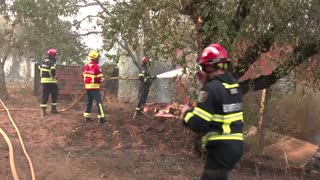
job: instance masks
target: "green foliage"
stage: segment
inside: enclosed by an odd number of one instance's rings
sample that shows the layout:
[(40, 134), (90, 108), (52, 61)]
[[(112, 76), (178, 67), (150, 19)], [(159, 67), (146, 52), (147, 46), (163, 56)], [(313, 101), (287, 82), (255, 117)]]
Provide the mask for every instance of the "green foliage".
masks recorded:
[(185, 16), (180, 14), (174, 1), (140, 0), (135, 1), (117, 2), (113, 4), (105, 4), (104, 8), (107, 8), (108, 12), (101, 20), (103, 30), (104, 46), (108, 49), (112, 48), (116, 44), (122, 44), (121, 47), (126, 51), (127, 55), (132, 56), (130, 53), (134, 52), (138, 55), (137, 59), (146, 53), (154, 59), (161, 57), (166, 59), (170, 57), (174, 57), (177, 49), (183, 49), (187, 48), (195, 49), (196, 45), (194, 40), (195, 38), (195, 33), (193, 23)]
[(86, 54), (86, 47), (80, 42), (80, 38), (76, 32), (72, 31), (72, 25), (69, 21), (63, 20), (63, 17), (74, 15), (78, 10), (77, 5), (76, 7), (77, 0), (53, 0), (49, 1), (45, 0), (17, 0), (12, 3), (6, 5), (11, 7), (7, 11), (2, 13), (10, 17), (9, 23), (18, 24), (14, 30), (16, 35), (14, 38), (15, 44), (13, 48), (18, 49), (22, 54), (27, 53), (37, 59), (45, 57), (48, 48), (56, 48), (59, 52), (60, 62), (68, 64), (75, 63), (81, 63)]

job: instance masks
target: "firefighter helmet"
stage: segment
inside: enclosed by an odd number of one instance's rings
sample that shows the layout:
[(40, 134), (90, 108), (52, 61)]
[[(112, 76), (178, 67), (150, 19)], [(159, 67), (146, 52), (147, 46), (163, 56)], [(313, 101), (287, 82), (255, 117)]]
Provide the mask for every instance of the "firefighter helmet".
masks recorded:
[(148, 56), (144, 56), (144, 58), (143, 56), (141, 60), (142, 64), (144, 64), (148, 62), (152, 61)]
[(228, 63), (230, 62), (229, 55), (228, 51), (222, 46), (218, 44), (211, 44), (208, 46), (201, 52), (198, 64), (202, 66), (207, 66), (219, 63)]
[(100, 57), (99, 52), (95, 51), (91, 51), (89, 54), (89, 59), (91, 60), (95, 60), (99, 58)]
[(53, 56), (53, 57), (57, 55), (58, 54), (56, 49), (52, 48), (48, 50), (47, 53), (49, 56)]

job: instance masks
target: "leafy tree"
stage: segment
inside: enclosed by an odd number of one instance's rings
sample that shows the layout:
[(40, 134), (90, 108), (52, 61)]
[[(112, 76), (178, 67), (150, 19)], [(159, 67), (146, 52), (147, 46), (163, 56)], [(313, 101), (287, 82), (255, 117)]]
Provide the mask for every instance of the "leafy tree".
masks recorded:
[(99, 15), (98, 24), (102, 29), (102, 35), (104, 42), (104, 48), (110, 49), (116, 46), (122, 49), (125, 55), (130, 57), (139, 69), (139, 59), (145, 54), (152, 57), (154, 59), (159, 59), (160, 56), (165, 59), (175, 57), (175, 52), (179, 49), (195, 49), (196, 45), (194, 42), (195, 34), (193, 23), (188, 17), (181, 14), (177, 9), (177, 4), (169, 0), (165, 0), (161, 1), (153, 0), (124, 1), (102, 2), (98, 0), (93, 0), (101, 7), (102, 11)]
[(1, 52), (0, 73), (0, 83), (4, 85), (0, 89), (0, 97), (5, 98), (8, 96), (5, 84), (4, 70), (3, 70), (6, 60), (15, 53), (16, 53), (22, 56), (26, 56), (30, 65), (31, 57), (37, 60), (46, 56), (46, 50), (53, 47), (58, 49), (61, 63), (71, 64), (72, 63), (82, 63), (82, 60), (87, 51), (85, 46), (81, 43), (79, 34), (72, 30), (72, 23), (62, 19), (64, 17), (73, 15), (78, 12), (77, 0), (70, 0), (66, 1), (56, 0), (49, 1), (45, 0), (16, 0), (11, 2), (7, 1), (1, 3), (0, 12), (2, 23), (6, 25), (0, 27), (3, 40), (0, 43)]
[[(120, 1), (104, 2), (97, 0), (92, 0), (101, 7), (102, 11), (99, 15), (99, 24), (102, 28), (105, 48), (110, 48), (117, 44), (123, 49), (125, 53), (132, 58), (137, 65), (137, 61), (143, 53), (151, 54), (157, 57), (175, 57), (177, 49), (189, 50), (193, 53), (198, 53), (209, 44), (215, 42), (220, 43), (229, 49), (236, 64), (233, 69), (233, 74), (239, 78), (265, 53), (271, 50), (271, 48), (279, 49), (279, 53), (283, 54), (282, 60), (272, 74), (241, 82), (244, 94), (249, 91), (249, 84), (253, 84), (252, 90), (257, 90), (265, 88), (276, 82), (276, 80), (287, 74), (309, 58), (319, 53), (319, 1), (315, 0), (263, 0), (259, 1), (249, 0), (178, 0), (174, 1), (166, 0), (159, 1), (153, 0)], [(280, 52), (288, 47), (292, 50), (288, 52)], [(177, 61), (183, 65), (188, 63), (185, 61)], [(182, 59), (186, 60), (185, 55)]]
[[(241, 84), (245, 93), (248, 91), (250, 81), (254, 84), (253, 90), (263, 89), (276, 82), (276, 80), (285, 75), (298, 66), (320, 51), (319, 37), (319, 1), (313, 0), (263, 0), (259, 1), (245, 0), (234, 1), (230, 0), (225, 1), (219, 0), (215, 1), (209, 0), (180, 0), (181, 12), (190, 16), (197, 25), (198, 33), (198, 47), (201, 49), (212, 42), (218, 42), (232, 50), (233, 57), (237, 59), (238, 63), (234, 70), (234, 75), (241, 77), (252, 64), (259, 59), (262, 54), (269, 51), (271, 47), (291, 47), (292, 51), (286, 54), (285, 59), (270, 75), (265, 76), (261, 76), (255, 79), (243, 81)], [(245, 46), (242, 53), (238, 53), (239, 46)], [(198, 22), (201, 18), (201, 23)]]

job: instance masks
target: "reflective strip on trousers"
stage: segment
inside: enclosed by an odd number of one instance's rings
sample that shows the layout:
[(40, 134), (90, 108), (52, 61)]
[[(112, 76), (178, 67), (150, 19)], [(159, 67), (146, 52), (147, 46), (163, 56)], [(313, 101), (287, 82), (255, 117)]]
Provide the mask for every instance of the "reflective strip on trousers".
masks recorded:
[(97, 116), (99, 117), (97, 118), (103, 118), (104, 116), (103, 108), (101, 103), (98, 104), (99, 108), (101, 114)]
[(210, 132), (208, 133), (202, 137), (201, 142), (202, 140), (202, 145), (205, 146), (208, 141), (215, 140), (243, 140), (243, 134), (241, 133), (224, 134), (220, 134), (216, 132)]
[(83, 116), (86, 117), (90, 117), (91, 114), (89, 113), (84, 113)]

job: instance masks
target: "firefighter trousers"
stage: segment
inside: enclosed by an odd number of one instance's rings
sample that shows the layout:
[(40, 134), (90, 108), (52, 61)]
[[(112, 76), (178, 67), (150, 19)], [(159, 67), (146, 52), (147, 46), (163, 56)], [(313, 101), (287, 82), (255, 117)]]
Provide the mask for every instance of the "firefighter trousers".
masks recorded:
[(140, 110), (140, 111), (142, 110), (142, 106), (146, 103), (148, 97), (149, 91), (151, 84), (144, 83), (140, 84), (140, 85), (138, 93), (138, 101), (137, 105), (136, 110)]
[(213, 179), (220, 180), (227, 180), (228, 178), (228, 172), (233, 169), (234, 165), (241, 159), (243, 152), (243, 141), (233, 140), (218, 140), (216, 141), (209, 141), (207, 144), (206, 148), (207, 154), (206, 161), (203, 174), (201, 178), (201, 180), (209, 180)]
[(48, 101), (50, 94), (51, 96), (51, 104), (52, 106), (56, 106), (57, 105), (58, 93), (58, 87), (57, 83), (44, 83), (42, 84), (43, 88), (42, 92), (42, 98), (41, 107), (46, 108), (47, 106)]
[(84, 117), (90, 117), (91, 111), (92, 110), (93, 100), (95, 100), (97, 108), (98, 118), (103, 118), (105, 117), (103, 108), (101, 95), (100, 90), (88, 90), (86, 91), (86, 95), (85, 110)]

